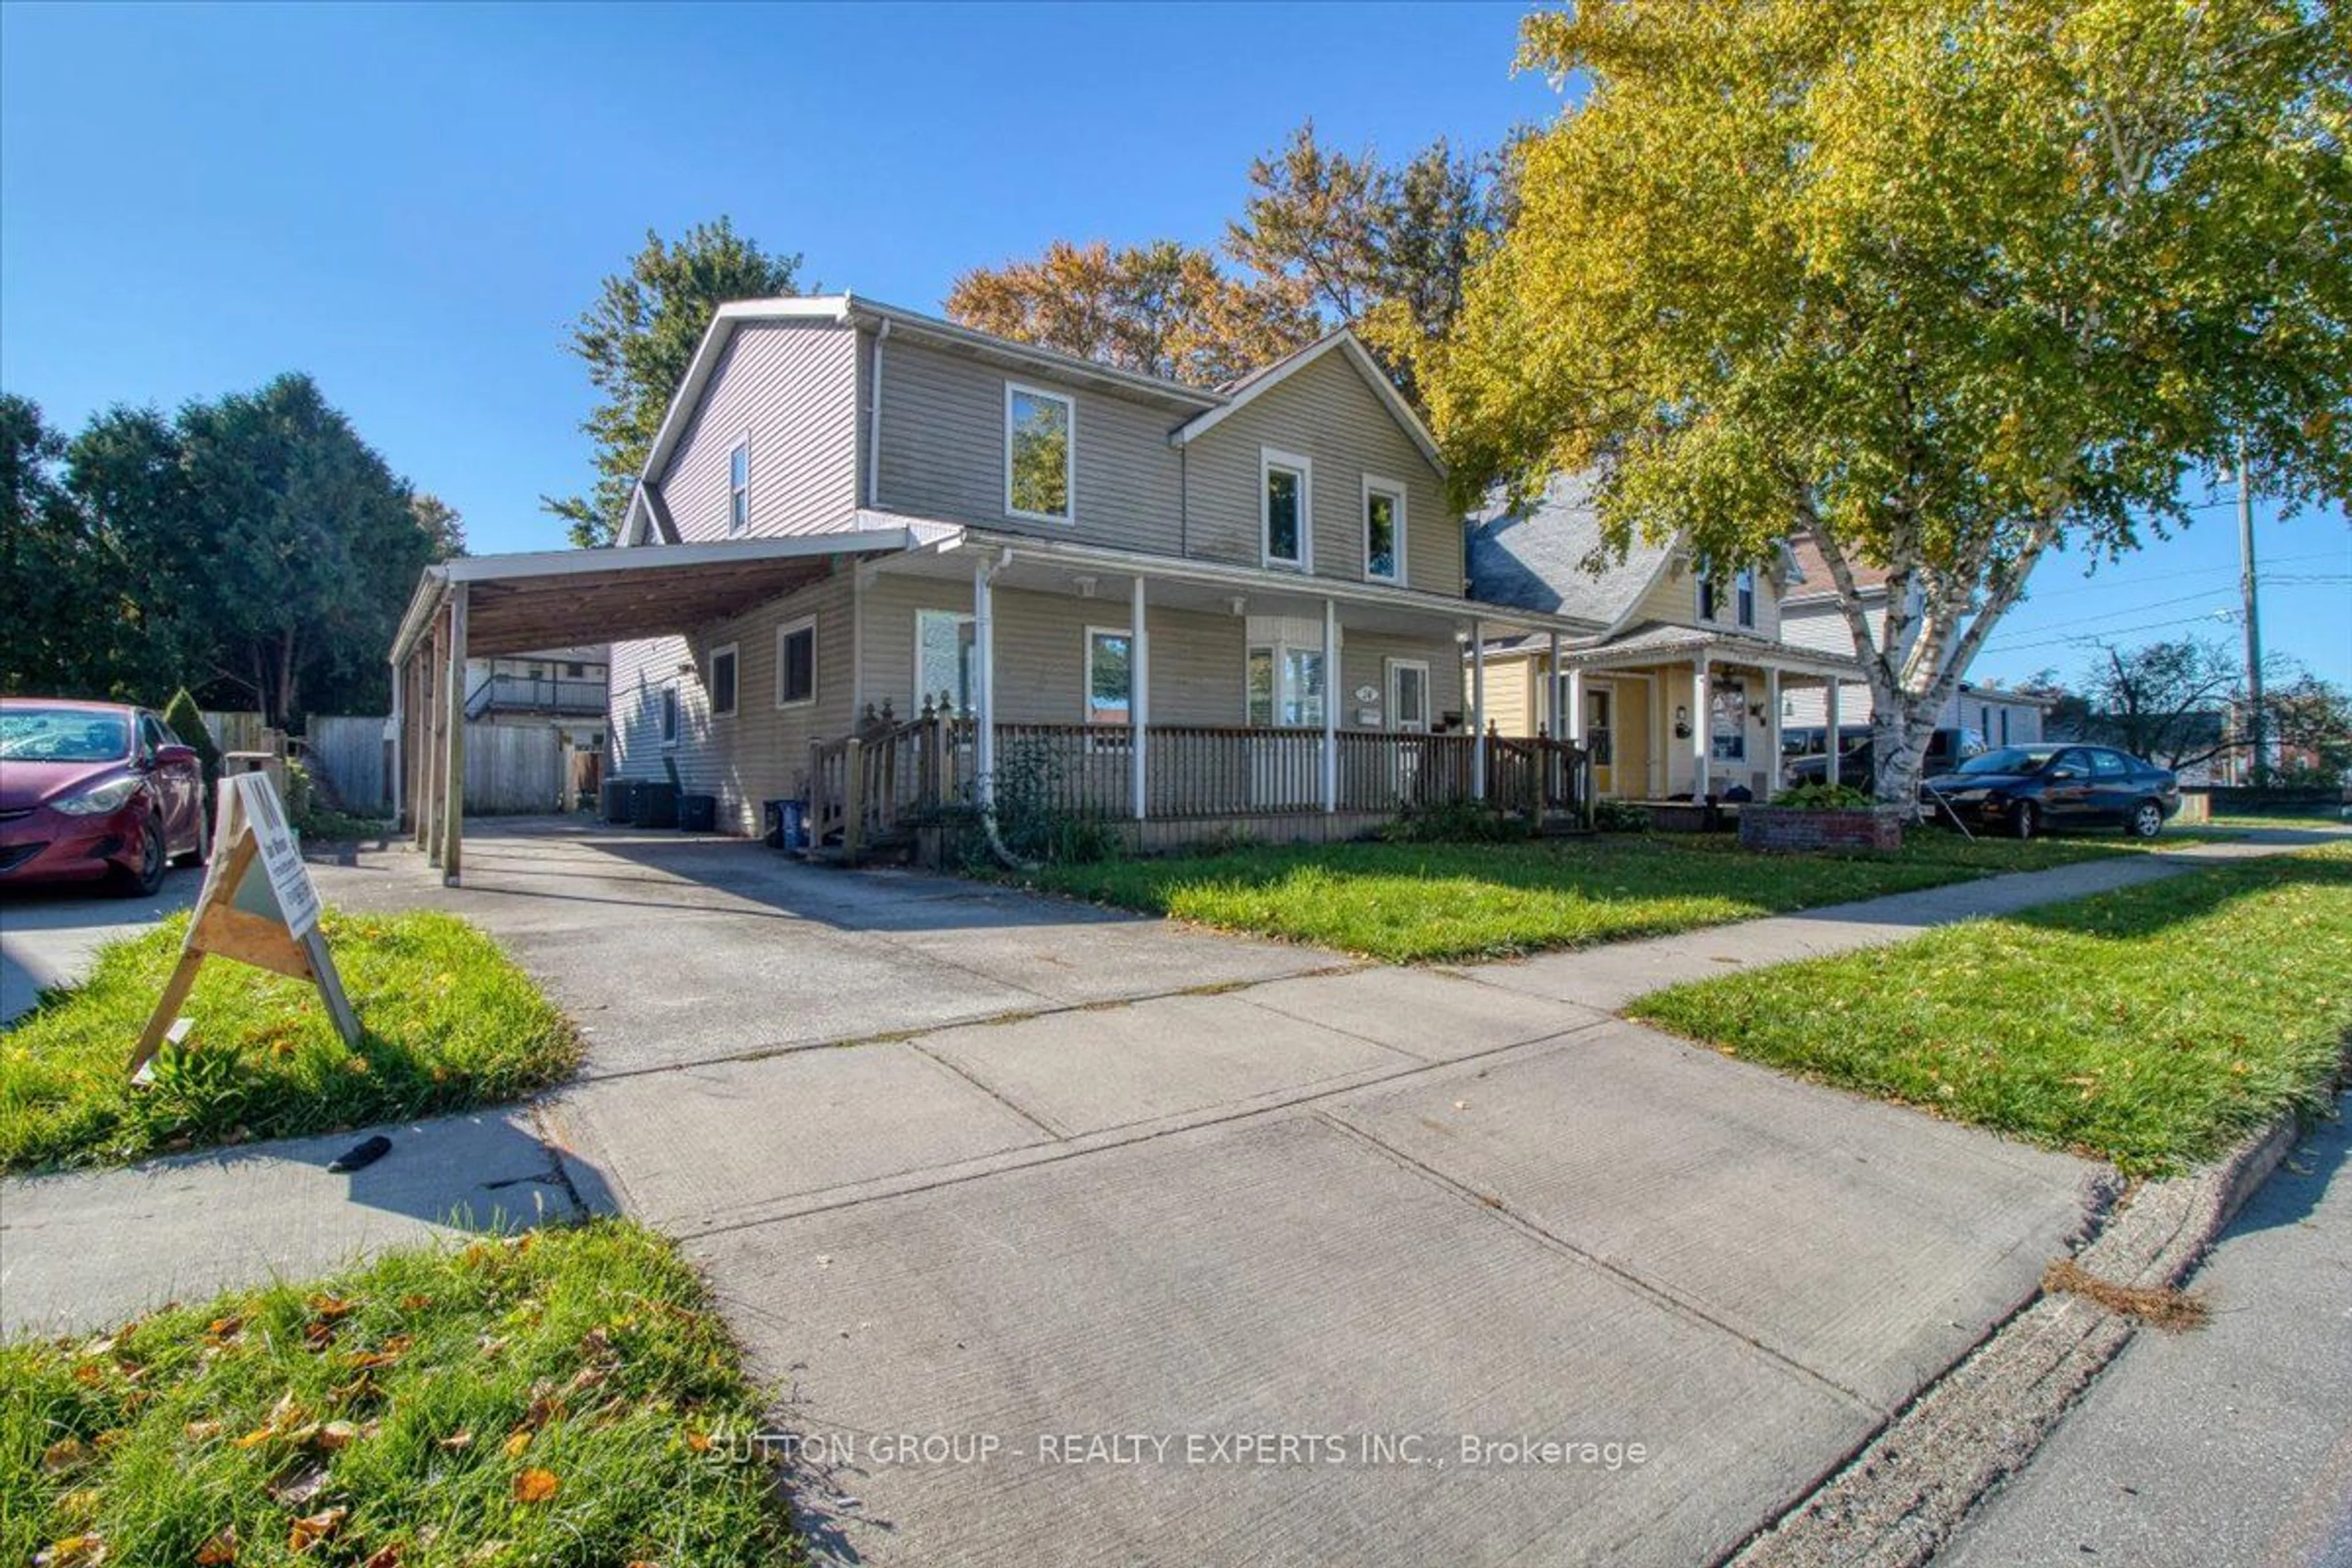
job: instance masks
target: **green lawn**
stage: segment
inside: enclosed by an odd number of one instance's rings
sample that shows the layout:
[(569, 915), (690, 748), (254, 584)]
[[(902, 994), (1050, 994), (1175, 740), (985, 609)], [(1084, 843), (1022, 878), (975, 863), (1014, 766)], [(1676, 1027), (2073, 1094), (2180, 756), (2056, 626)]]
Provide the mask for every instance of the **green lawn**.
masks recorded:
[(764, 1466), (741, 1457), (760, 1423), (759, 1405), (693, 1272), (659, 1237), (622, 1222), (393, 1256), (340, 1279), (226, 1295), (199, 1307), (167, 1310), (89, 1338), (0, 1347), (0, 1560), (11, 1564), (336, 1564), (434, 1568), (487, 1563), (764, 1565), (802, 1561)]
[(2288, 1106), (2313, 1101), (2333, 1078), (2352, 1026), (2352, 845), (2238, 863), (2012, 917), (1949, 928), (1894, 947), (1686, 984), (1639, 1000), (1633, 1015), (1721, 1049), (1817, 1079), (2110, 1161), (2134, 1173), (2162, 1172), (2212, 1156)]
[(52, 994), (0, 1037), (0, 1170), (124, 1162), (172, 1149), (326, 1131), (512, 1100), (567, 1076), (578, 1058), (577, 1038), (568, 1022), (489, 939), (450, 914), (350, 915), (328, 910), (321, 925), (366, 1036), (357, 1054), (343, 1047), (312, 986), (218, 958), (208, 960), (184, 1016), (195, 1022), (187, 1050), (160, 1057), (152, 1087), (132, 1088), (123, 1068), (180, 950), (186, 917), (101, 952), (86, 985)]
[(1218, 853), (1048, 867), (1031, 879), (1034, 886), (1096, 901), (1398, 962), (1471, 960), (1653, 936), (1780, 911), (1909, 890), (2004, 870), (2037, 869), (2139, 849), (2121, 835), (2015, 842), (1916, 830), (1900, 854), (1878, 857), (1759, 855), (1741, 850), (1729, 836), (1638, 835), (1492, 843), (1376, 843), (1250, 847)]

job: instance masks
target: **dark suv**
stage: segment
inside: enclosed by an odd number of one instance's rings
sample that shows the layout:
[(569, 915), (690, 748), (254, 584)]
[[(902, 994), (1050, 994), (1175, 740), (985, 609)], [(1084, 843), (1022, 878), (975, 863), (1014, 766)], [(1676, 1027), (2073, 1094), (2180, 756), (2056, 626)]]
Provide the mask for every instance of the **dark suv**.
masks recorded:
[[(1982, 736), (1971, 729), (1940, 728), (1932, 732), (1923, 771), (1923, 777), (1947, 773), (1986, 750)], [(1839, 757), (1839, 783), (1870, 790), (1875, 776), (1874, 750), (1868, 731), (1863, 731), (1860, 738), (1845, 744)], [(1827, 757), (1818, 752), (1792, 759), (1782, 767), (1784, 784), (1789, 787), (1826, 782)], [(1842, 729), (1842, 738), (1854, 734), (1851, 726)]]

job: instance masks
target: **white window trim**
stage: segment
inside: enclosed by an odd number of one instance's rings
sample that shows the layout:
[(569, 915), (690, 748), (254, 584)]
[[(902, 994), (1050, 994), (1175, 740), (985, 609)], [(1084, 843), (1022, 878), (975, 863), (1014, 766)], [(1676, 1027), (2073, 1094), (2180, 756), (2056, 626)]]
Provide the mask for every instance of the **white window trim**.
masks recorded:
[[(727, 457), (727, 512), (725, 525), (727, 537), (742, 537), (750, 532), (751, 503), (751, 444), (750, 433), (747, 429), (729, 449)], [(739, 451), (743, 455), (744, 481), (741, 489), (743, 500), (743, 520), (741, 528), (736, 527), (734, 500), (737, 491), (733, 479), (734, 457)]]
[[(1406, 584), (1406, 555), (1408, 490), (1403, 483), (1367, 472), (1363, 479), (1360, 519), (1362, 531), (1363, 569), (1365, 581), (1400, 586)], [(1391, 574), (1375, 574), (1371, 568), (1371, 551), (1370, 534), (1370, 502), (1375, 494), (1388, 497), (1393, 501), (1392, 549), (1395, 569)]]
[(656, 729), (663, 750), (675, 750), (680, 743), (684, 729), (682, 703), (677, 684), (672, 680), (658, 689), (656, 698)]
[[(714, 719), (732, 719), (740, 708), (742, 664), (738, 643), (715, 646), (709, 652), (706, 676), (707, 688), (711, 702), (711, 712)], [(717, 703), (716, 667), (721, 656), (734, 660), (733, 704), (721, 710)]]
[[(1262, 447), (1258, 480), (1260, 516), (1261, 565), (1265, 569), (1313, 573), (1313, 481), (1311, 458), (1269, 447)], [(1297, 471), (1300, 479), (1299, 557), (1296, 561), (1272, 556), (1270, 549), (1270, 499), (1267, 487), (1271, 472), (1276, 468)]]
[[(804, 616), (779, 625), (775, 634), (776, 663), (774, 683), (775, 708), (780, 710), (811, 707), (817, 701), (820, 680), (815, 616)], [(803, 631), (810, 635), (810, 689), (807, 697), (788, 700), (785, 694), (786, 670), (785, 646), (789, 638)]]
[[(1245, 642), (1242, 674), (1243, 727), (1290, 732), (1312, 732), (1321, 729), (1321, 720), (1289, 725), (1279, 721), (1283, 701), (1283, 674), (1292, 654), (1323, 655), (1321, 643), (1296, 642), (1278, 637), (1271, 639), (1251, 639)], [(1261, 649), (1271, 655), (1273, 683), (1271, 691), (1269, 722), (1260, 727), (1249, 719), (1249, 658)], [(1327, 667), (1323, 672), (1325, 683), (1323, 698), (1327, 707), (1344, 695), (1337, 688), (1339, 670)], [(1339, 663), (1345, 664), (1344, 644), (1339, 648)]]
[[(1754, 567), (1745, 567), (1734, 574), (1732, 586), (1734, 625), (1743, 629), (1754, 630), (1759, 624), (1761, 617), (1761, 577)], [(1741, 616), (1742, 595), (1748, 609), (1746, 615)]]
[[(1429, 733), (1434, 730), (1433, 693), (1431, 682), (1431, 668), (1428, 660), (1391, 658), (1384, 660), (1387, 709), (1387, 728), (1393, 732)], [(1400, 670), (1408, 668), (1419, 670), (1422, 685), (1422, 712), (1418, 730), (1402, 731), (1398, 678)]]
[(923, 651), (922, 619), (925, 615), (950, 616), (959, 626), (976, 624), (976, 617), (970, 612), (925, 606), (916, 610), (913, 621), (911, 674), (917, 687), (909, 710), (910, 715), (919, 713), (923, 702), (939, 694), (921, 689)]
[[(1073, 525), (1076, 521), (1076, 456), (1078, 438), (1075, 395), (1010, 381), (1004, 383), (1003, 444), (1004, 510), (1008, 517), (1064, 526)], [(1019, 395), (1062, 404), (1066, 413), (1069, 436), (1066, 459), (1065, 486), (1066, 513), (1062, 515), (1024, 510), (1013, 504), (1013, 399)]]
[[(1129, 730), (1133, 722), (1133, 705), (1132, 663), (1134, 638), (1132, 626), (1090, 625), (1085, 627), (1081, 654), (1080, 721), (1092, 728)], [(1092, 673), (1091, 663), (1095, 639), (1099, 636), (1123, 637), (1129, 640), (1130, 662), (1130, 689), (1127, 721), (1121, 724), (1100, 723), (1092, 718)]]

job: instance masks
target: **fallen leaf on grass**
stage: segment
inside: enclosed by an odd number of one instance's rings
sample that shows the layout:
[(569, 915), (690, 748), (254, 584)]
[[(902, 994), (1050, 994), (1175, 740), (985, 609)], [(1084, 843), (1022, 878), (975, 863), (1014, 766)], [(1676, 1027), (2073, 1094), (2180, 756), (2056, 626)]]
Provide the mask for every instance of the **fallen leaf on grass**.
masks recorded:
[(95, 1534), (86, 1533), (62, 1538), (33, 1558), (34, 1568), (94, 1568), (105, 1560), (106, 1547), (102, 1538)]
[(289, 1550), (297, 1553), (306, 1552), (313, 1546), (335, 1535), (348, 1513), (348, 1508), (338, 1506), (294, 1521), (289, 1531)]
[(216, 1568), (220, 1565), (235, 1563), (237, 1560), (238, 1540), (236, 1529), (233, 1525), (224, 1529), (204, 1542), (197, 1550), (194, 1560), (199, 1568)]
[(464, 1449), (471, 1445), (474, 1439), (474, 1436), (470, 1429), (465, 1429), (439, 1440), (437, 1446), (445, 1449), (455, 1450)]
[(507, 1438), (502, 1446), (502, 1452), (509, 1459), (519, 1457), (529, 1447), (532, 1434), (528, 1428), (517, 1430)]
[(70, 1469), (87, 1462), (92, 1456), (88, 1447), (76, 1437), (66, 1437), (52, 1444), (43, 1452), (42, 1468), (47, 1473), (55, 1474)]
[(555, 1497), (560, 1489), (560, 1480), (554, 1473), (543, 1468), (532, 1468), (520, 1472), (514, 1479), (512, 1495), (519, 1503), (534, 1504), (549, 1500)]
[(223, 1424), (215, 1419), (205, 1419), (187, 1423), (184, 1429), (184, 1435), (190, 1443), (202, 1443), (220, 1435), (223, 1429)]

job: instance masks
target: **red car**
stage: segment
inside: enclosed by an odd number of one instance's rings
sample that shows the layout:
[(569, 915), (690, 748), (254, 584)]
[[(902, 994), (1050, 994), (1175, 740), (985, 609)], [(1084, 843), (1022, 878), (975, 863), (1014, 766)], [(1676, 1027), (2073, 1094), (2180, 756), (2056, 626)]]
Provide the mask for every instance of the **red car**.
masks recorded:
[(202, 769), (196, 751), (182, 742), (155, 712), (130, 705), (55, 700), (0, 698), (0, 885), (108, 878), (125, 894), (150, 895), (161, 886), (168, 863), (196, 864), (204, 858), (207, 829)]

